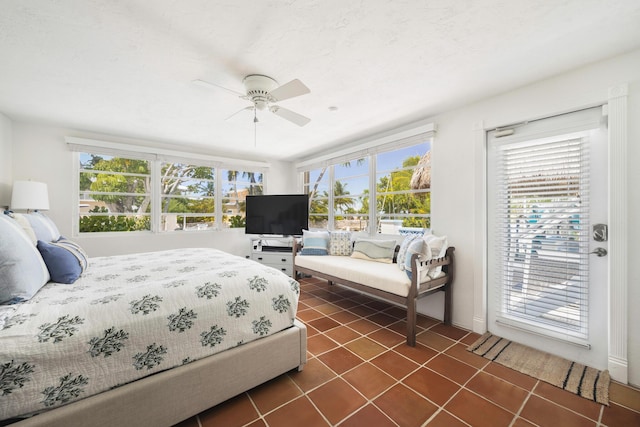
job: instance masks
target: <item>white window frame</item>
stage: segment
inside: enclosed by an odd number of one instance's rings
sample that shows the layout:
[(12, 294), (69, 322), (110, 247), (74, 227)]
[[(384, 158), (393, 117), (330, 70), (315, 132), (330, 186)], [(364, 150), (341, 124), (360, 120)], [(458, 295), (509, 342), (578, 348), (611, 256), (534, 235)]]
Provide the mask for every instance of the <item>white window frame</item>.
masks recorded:
[[(215, 225), (213, 230), (202, 230), (198, 232), (212, 232), (226, 229), (223, 225), (221, 171), (223, 169), (250, 171), (263, 174), (263, 192), (266, 192), (270, 164), (266, 162), (243, 160), (199, 154), (142, 146), (74, 137), (66, 137), (65, 140), (72, 154), (73, 186), (73, 215), (72, 232), (73, 236), (112, 236), (119, 233), (166, 233), (160, 231), (161, 200), (160, 189), (160, 170), (162, 162), (180, 162), (215, 168)], [(79, 156), (80, 152), (108, 155), (119, 157), (146, 160), (150, 161), (151, 179), (151, 230), (147, 231), (113, 232), (93, 232), (79, 233), (79, 179), (80, 167)]]
[(421, 144), (427, 142), (431, 142), (431, 149), (433, 149), (434, 138), (436, 130), (435, 124), (430, 123), (417, 126), (410, 126), (390, 132), (376, 138), (370, 138), (352, 143), (349, 148), (301, 161), (296, 165), (299, 176), (300, 191), (304, 191), (304, 172), (325, 167), (330, 178), (329, 187), (329, 199), (328, 224), (331, 229), (335, 222), (333, 193), (335, 182), (333, 166), (343, 164), (361, 158), (367, 158), (369, 165), (369, 224), (367, 233), (372, 236), (378, 234), (378, 230), (371, 225), (378, 224), (376, 184), (376, 155), (382, 153)]

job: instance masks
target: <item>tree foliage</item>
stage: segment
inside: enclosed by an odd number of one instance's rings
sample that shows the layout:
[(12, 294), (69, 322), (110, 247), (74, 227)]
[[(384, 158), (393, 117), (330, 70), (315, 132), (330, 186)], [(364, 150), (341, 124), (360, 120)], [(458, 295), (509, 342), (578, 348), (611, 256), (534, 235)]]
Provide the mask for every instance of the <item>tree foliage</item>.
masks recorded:
[[(80, 221), (80, 231), (130, 231), (150, 229), (151, 177), (150, 162), (143, 160), (92, 155), (82, 166), (84, 170), (80, 175), (80, 191), (90, 191), (90, 198), (106, 205), (90, 213), (116, 213), (137, 214), (124, 216), (119, 215), (81, 216)], [(161, 165), (160, 192), (162, 196), (161, 207), (163, 213), (214, 213), (215, 177), (213, 168), (180, 163), (170, 163), (166, 162)], [(186, 222), (198, 221), (202, 218), (188, 217)], [(212, 218), (204, 217), (208, 222)]]
[(136, 216), (138, 217), (108, 215), (108, 210), (104, 207), (97, 206), (88, 212), (93, 213), (103, 213), (106, 215), (86, 215), (81, 217), (79, 223), (79, 232), (100, 232), (123, 231), (127, 231), (150, 230), (150, 216)]
[[(394, 214), (411, 215), (430, 214), (430, 192), (413, 192), (410, 183), (415, 167), (420, 160), (420, 156), (410, 156), (402, 161), (402, 166), (386, 175), (379, 178), (376, 184), (376, 192), (378, 196), (376, 202), (376, 211), (390, 216)], [(354, 209), (355, 202), (346, 187), (346, 183), (336, 180), (334, 184), (333, 193), (334, 206), (338, 219), (342, 218), (341, 214), (369, 214), (369, 190), (365, 189), (359, 199), (359, 209)], [(310, 221), (319, 221), (327, 218), (329, 211), (329, 195), (327, 191), (318, 192), (321, 180), (325, 177), (326, 168), (322, 168), (314, 184), (309, 186), (310, 198)], [(402, 217), (404, 227), (430, 227), (430, 221), (429, 217)], [(348, 166), (348, 162), (342, 166)]]

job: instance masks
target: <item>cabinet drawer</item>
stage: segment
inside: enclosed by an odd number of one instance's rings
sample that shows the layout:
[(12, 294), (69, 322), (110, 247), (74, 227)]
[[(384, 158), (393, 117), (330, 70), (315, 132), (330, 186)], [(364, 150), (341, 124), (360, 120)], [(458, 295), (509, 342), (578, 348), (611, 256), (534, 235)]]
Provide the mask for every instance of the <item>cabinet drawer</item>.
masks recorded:
[(292, 263), (292, 255), (287, 253), (267, 253), (261, 252), (263, 253), (254, 253), (251, 258), (259, 262), (266, 264), (285, 265)]
[(277, 264), (269, 264), (265, 263), (265, 265), (266, 265), (282, 272), (291, 277), (292, 275), (292, 267), (291, 265)]

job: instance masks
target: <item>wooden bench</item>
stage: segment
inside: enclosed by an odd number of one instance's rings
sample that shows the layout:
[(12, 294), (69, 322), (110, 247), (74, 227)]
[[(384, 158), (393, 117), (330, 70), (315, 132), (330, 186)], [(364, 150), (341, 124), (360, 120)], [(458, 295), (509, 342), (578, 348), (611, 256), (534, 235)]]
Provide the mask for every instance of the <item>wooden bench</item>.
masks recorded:
[[(298, 273), (326, 279), (330, 285), (337, 284), (399, 305), (407, 309), (407, 345), (414, 347), (416, 342), (417, 300), (428, 295), (441, 291), (445, 293), (444, 310), (444, 324), (451, 325), (452, 298), (452, 286), (454, 278), (454, 247), (449, 247), (444, 257), (427, 260), (423, 259), (417, 254), (413, 255), (411, 260), (412, 272), (410, 281), (405, 271), (401, 271), (395, 263), (385, 264), (342, 256), (327, 255), (323, 256), (316, 256), (298, 255), (300, 244), (293, 247), (293, 263), (294, 277), (298, 277)], [(419, 269), (434, 268), (442, 265), (442, 274), (433, 279), (418, 283)], [(384, 286), (379, 285), (383, 276)], [(353, 280), (355, 276), (359, 276), (359, 280)], [(374, 270), (367, 276), (369, 270)], [(297, 259), (302, 265), (298, 264)]]

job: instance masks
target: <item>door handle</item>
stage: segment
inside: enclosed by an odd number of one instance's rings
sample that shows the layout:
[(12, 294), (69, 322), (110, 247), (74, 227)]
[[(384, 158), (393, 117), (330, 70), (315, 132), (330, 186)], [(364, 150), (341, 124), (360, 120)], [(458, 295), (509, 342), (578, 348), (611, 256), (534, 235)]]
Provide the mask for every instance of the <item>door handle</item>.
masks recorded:
[(601, 257), (606, 256), (608, 252), (607, 251), (606, 249), (599, 247), (594, 250), (595, 251), (590, 252), (590, 254), (595, 254), (599, 257)]

